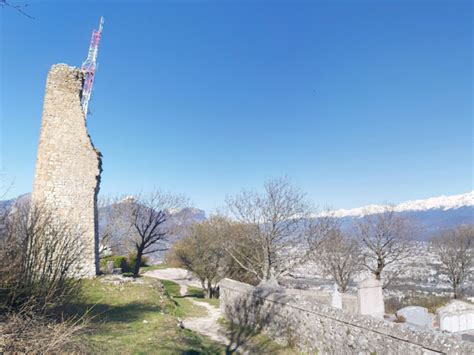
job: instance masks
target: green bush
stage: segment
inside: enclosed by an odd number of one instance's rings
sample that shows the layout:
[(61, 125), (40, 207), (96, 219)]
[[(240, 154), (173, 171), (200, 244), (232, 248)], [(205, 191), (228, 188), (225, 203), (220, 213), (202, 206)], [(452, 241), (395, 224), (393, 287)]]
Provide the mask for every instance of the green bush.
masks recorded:
[(114, 268), (121, 268), (123, 273), (124, 272), (128, 272), (131, 270), (130, 265), (127, 260), (127, 257), (123, 256), (109, 256), (102, 258), (100, 261), (100, 267), (104, 269), (105, 269), (108, 261), (113, 261), (114, 263)]
[[(128, 263), (131, 270), (134, 268), (136, 261), (137, 258), (136, 253), (130, 253), (128, 257)], [(147, 257), (146, 256), (142, 256), (141, 260), (140, 267), (144, 267), (149, 266), (148, 263), (149, 261)]]
[[(100, 259), (100, 265), (101, 269), (105, 269), (108, 261), (114, 261), (114, 268), (121, 268), (122, 273), (132, 272), (134, 268), (136, 261), (136, 254), (132, 252), (128, 257), (122, 256), (108, 256)], [(148, 258), (142, 255), (141, 263), (140, 267), (144, 267), (148, 266)]]

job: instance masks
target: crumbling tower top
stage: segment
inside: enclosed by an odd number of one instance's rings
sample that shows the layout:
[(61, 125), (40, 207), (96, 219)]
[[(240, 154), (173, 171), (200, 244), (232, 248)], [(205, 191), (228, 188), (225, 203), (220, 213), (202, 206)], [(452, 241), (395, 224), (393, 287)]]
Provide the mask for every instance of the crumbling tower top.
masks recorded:
[(96, 68), (97, 68), (97, 62), (98, 48), (101, 37), (103, 26), (104, 21), (103, 17), (101, 17), (98, 30), (93, 30), (89, 49), (87, 58), (83, 63), (81, 68), (84, 73), (84, 83), (82, 91), (81, 105), (85, 116), (87, 118), (89, 101), (91, 96)]

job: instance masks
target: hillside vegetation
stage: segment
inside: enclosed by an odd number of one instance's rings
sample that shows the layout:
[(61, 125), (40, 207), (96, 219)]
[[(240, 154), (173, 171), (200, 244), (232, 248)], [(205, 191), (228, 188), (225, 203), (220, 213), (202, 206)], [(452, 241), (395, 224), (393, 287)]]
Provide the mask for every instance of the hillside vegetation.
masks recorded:
[(83, 287), (83, 295), (82, 302), (72, 306), (70, 311), (79, 314), (84, 313), (91, 309), (90, 313), (93, 317), (90, 327), (85, 334), (81, 335), (82, 340), (89, 344), (91, 351), (95, 353), (131, 353), (176, 354), (190, 353), (217, 354), (224, 352), (225, 347), (204, 338), (190, 331), (181, 329), (178, 324), (178, 318), (186, 316), (198, 316), (204, 314), (205, 310), (193, 305), (184, 298), (178, 301), (174, 301), (159, 281), (143, 276), (139, 281), (120, 284), (105, 283), (99, 279), (85, 281)]

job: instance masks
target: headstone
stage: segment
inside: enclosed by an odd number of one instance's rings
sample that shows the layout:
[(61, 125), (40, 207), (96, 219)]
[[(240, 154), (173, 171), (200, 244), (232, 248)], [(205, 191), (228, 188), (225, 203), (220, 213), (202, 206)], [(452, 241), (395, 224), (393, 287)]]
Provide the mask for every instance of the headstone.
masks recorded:
[(425, 327), (432, 327), (432, 319), (426, 308), (417, 306), (409, 306), (401, 309), (396, 312), (396, 314), (398, 317), (402, 316), (405, 320), (405, 322), (414, 325)]
[(338, 290), (338, 288), (337, 284), (334, 284), (334, 286), (331, 299), (331, 306), (334, 307), (342, 309), (342, 298), (341, 294)]
[(113, 274), (114, 266), (114, 262), (113, 260), (109, 260), (108, 262), (107, 260), (105, 272), (107, 274)]
[(445, 306), (438, 309), (437, 313), (440, 329), (451, 332), (461, 332), (470, 330), (474, 330), (474, 305), (461, 301), (457, 300), (453, 300)]
[(381, 281), (369, 278), (364, 280), (359, 284), (358, 289), (358, 295), (359, 313), (363, 315), (370, 315), (377, 318), (383, 318), (385, 312)]

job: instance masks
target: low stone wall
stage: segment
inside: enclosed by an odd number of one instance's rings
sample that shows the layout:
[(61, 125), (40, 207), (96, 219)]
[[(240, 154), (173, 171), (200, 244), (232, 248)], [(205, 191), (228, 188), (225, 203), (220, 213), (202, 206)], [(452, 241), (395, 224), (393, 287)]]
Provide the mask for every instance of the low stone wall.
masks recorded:
[[(292, 295), (301, 297), (313, 302), (316, 301), (323, 304), (330, 306), (331, 304), (331, 293), (323, 291), (315, 290), (289, 289), (285, 289), (286, 294), (290, 296)], [(350, 312), (357, 313), (358, 311), (358, 302), (357, 295), (349, 294), (341, 294), (342, 302), (342, 309)]]
[(272, 289), (253, 286), (228, 279), (223, 279), (220, 283), (221, 310), (227, 319), (243, 326), (255, 328), (261, 326), (264, 331), (272, 337), (283, 342), (290, 341), (306, 352), (322, 354), (438, 354), (474, 354), (474, 344), (462, 340), (458, 335), (422, 329), (415, 329), (404, 325), (388, 322), (368, 316), (364, 316), (331, 307), (311, 299), (306, 295), (288, 292), (284, 289)]

